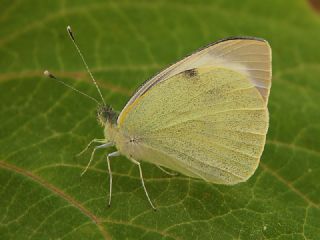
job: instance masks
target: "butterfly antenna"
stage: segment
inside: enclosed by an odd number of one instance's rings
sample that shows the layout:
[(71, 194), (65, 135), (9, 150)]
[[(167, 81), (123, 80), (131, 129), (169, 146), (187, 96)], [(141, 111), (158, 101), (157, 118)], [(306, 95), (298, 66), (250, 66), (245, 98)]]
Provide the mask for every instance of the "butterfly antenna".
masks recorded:
[(73, 43), (83, 62), (86, 68), (86, 69), (90, 76), (100, 96), (104, 105), (106, 105), (105, 101), (100, 90), (98, 85), (91, 72), (86, 62), (82, 53), (75, 40), (72, 30), (70, 26), (67, 26), (67, 29), (69, 36)]
[(49, 78), (53, 79), (58, 82), (69, 88), (78, 93), (82, 95), (87, 97), (92, 100), (98, 104), (99, 104), (99, 101), (93, 97), (92, 97), (81, 91), (66, 83), (58, 79), (51, 73), (47, 70), (45, 70), (44, 73), (45, 76)]

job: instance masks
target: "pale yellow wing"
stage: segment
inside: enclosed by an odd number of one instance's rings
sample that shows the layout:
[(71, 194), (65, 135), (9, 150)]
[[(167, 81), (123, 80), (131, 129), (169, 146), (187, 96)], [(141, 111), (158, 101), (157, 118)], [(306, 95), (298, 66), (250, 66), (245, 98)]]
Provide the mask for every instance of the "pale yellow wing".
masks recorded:
[(161, 81), (164, 81), (174, 75), (189, 69), (212, 66), (229, 68), (238, 71), (247, 76), (254, 86), (255, 85), (267, 103), (271, 85), (271, 50), (268, 42), (262, 39), (250, 37), (235, 37), (233, 38), (223, 39), (195, 52), (189, 56), (185, 58), (165, 69), (142, 85), (128, 102), (120, 114), (120, 116), (126, 112), (128, 107), (138, 98)]
[(202, 178), (213, 183), (234, 184), (246, 180), (252, 175), (257, 167), (264, 147), (268, 124), (268, 117), (267, 104), (260, 92), (247, 75), (233, 69), (221, 67), (213, 67), (209, 66), (188, 70), (170, 77), (164, 81), (161, 81), (138, 98), (130, 105), (125, 114), (119, 117), (118, 124), (121, 134), (135, 137), (137, 146), (130, 154), (133, 158), (140, 159), (167, 167), (193, 177)]

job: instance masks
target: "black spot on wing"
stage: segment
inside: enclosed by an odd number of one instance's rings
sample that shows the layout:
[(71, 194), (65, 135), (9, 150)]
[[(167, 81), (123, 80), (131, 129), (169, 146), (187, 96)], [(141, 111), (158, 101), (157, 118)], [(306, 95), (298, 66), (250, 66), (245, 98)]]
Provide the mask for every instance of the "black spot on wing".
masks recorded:
[(188, 77), (190, 77), (188, 78), (194, 77), (198, 75), (198, 73), (196, 69), (189, 69), (183, 72), (183, 74), (184, 74)]

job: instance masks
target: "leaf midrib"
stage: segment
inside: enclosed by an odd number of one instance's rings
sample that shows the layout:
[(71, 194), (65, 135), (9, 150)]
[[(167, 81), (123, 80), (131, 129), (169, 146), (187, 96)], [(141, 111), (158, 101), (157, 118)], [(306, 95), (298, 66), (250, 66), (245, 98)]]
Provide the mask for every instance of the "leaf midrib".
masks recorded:
[[(151, 232), (155, 232), (165, 237), (171, 238), (175, 240), (179, 240), (181, 239), (170, 234), (165, 231), (161, 231), (157, 229), (148, 228), (148, 227), (135, 224), (131, 221), (130, 223), (128, 222), (117, 220), (102, 219), (95, 215), (86, 208), (79, 202), (55, 186), (49, 183), (32, 172), (26, 170), (4, 161), (0, 159), (0, 168), (6, 169), (10, 171), (21, 175), (27, 177), (36, 183), (41, 185), (45, 188), (52, 192), (66, 201), (72, 206), (76, 208), (83, 214), (91, 220), (98, 228), (103, 238), (106, 240), (112, 239), (109, 233), (105, 230), (104, 223), (110, 223), (114, 224), (125, 225), (129, 224), (133, 227), (145, 230)], [(113, 174), (116, 175), (123, 175), (121, 174)], [(70, 165), (69, 167), (75, 167)], [(93, 169), (97, 171), (99, 169)], [(136, 178), (139, 179), (141, 178)]]
[(109, 234), (105, 229), (103, 226), (103, 220), (98, 217), (91, 212), (75, 199), (69, 195), (64, 192), (60, 189), (46, 181), (38, 176), (33, 174), (33, 173), (26, 170), (18, 167), (16, 166), (0, 160), (0, 167), (27, 177), (33, 181), (41, 185), (45, 188), (57, 195), (69, 203), (76, 208), (83, 214), (91, 220), (97, 227), (104, 239), (107, 240), (111, 239), (110, 235)]

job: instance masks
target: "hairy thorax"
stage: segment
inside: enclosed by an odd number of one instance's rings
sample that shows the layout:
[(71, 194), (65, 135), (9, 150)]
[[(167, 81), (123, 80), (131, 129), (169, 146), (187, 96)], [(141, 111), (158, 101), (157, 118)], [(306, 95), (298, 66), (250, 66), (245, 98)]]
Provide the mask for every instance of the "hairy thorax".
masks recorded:
[(105, 139), (110, 142), (114, 143), (114, 144), (119, 152), (129, 158), (134, 159), (140, 159), (140, 154), (142, 146), (142, 143), (140, 139), (125, 131), (121, 129), (116, 125), (110, 124), (106, 124), (104, 131)]

